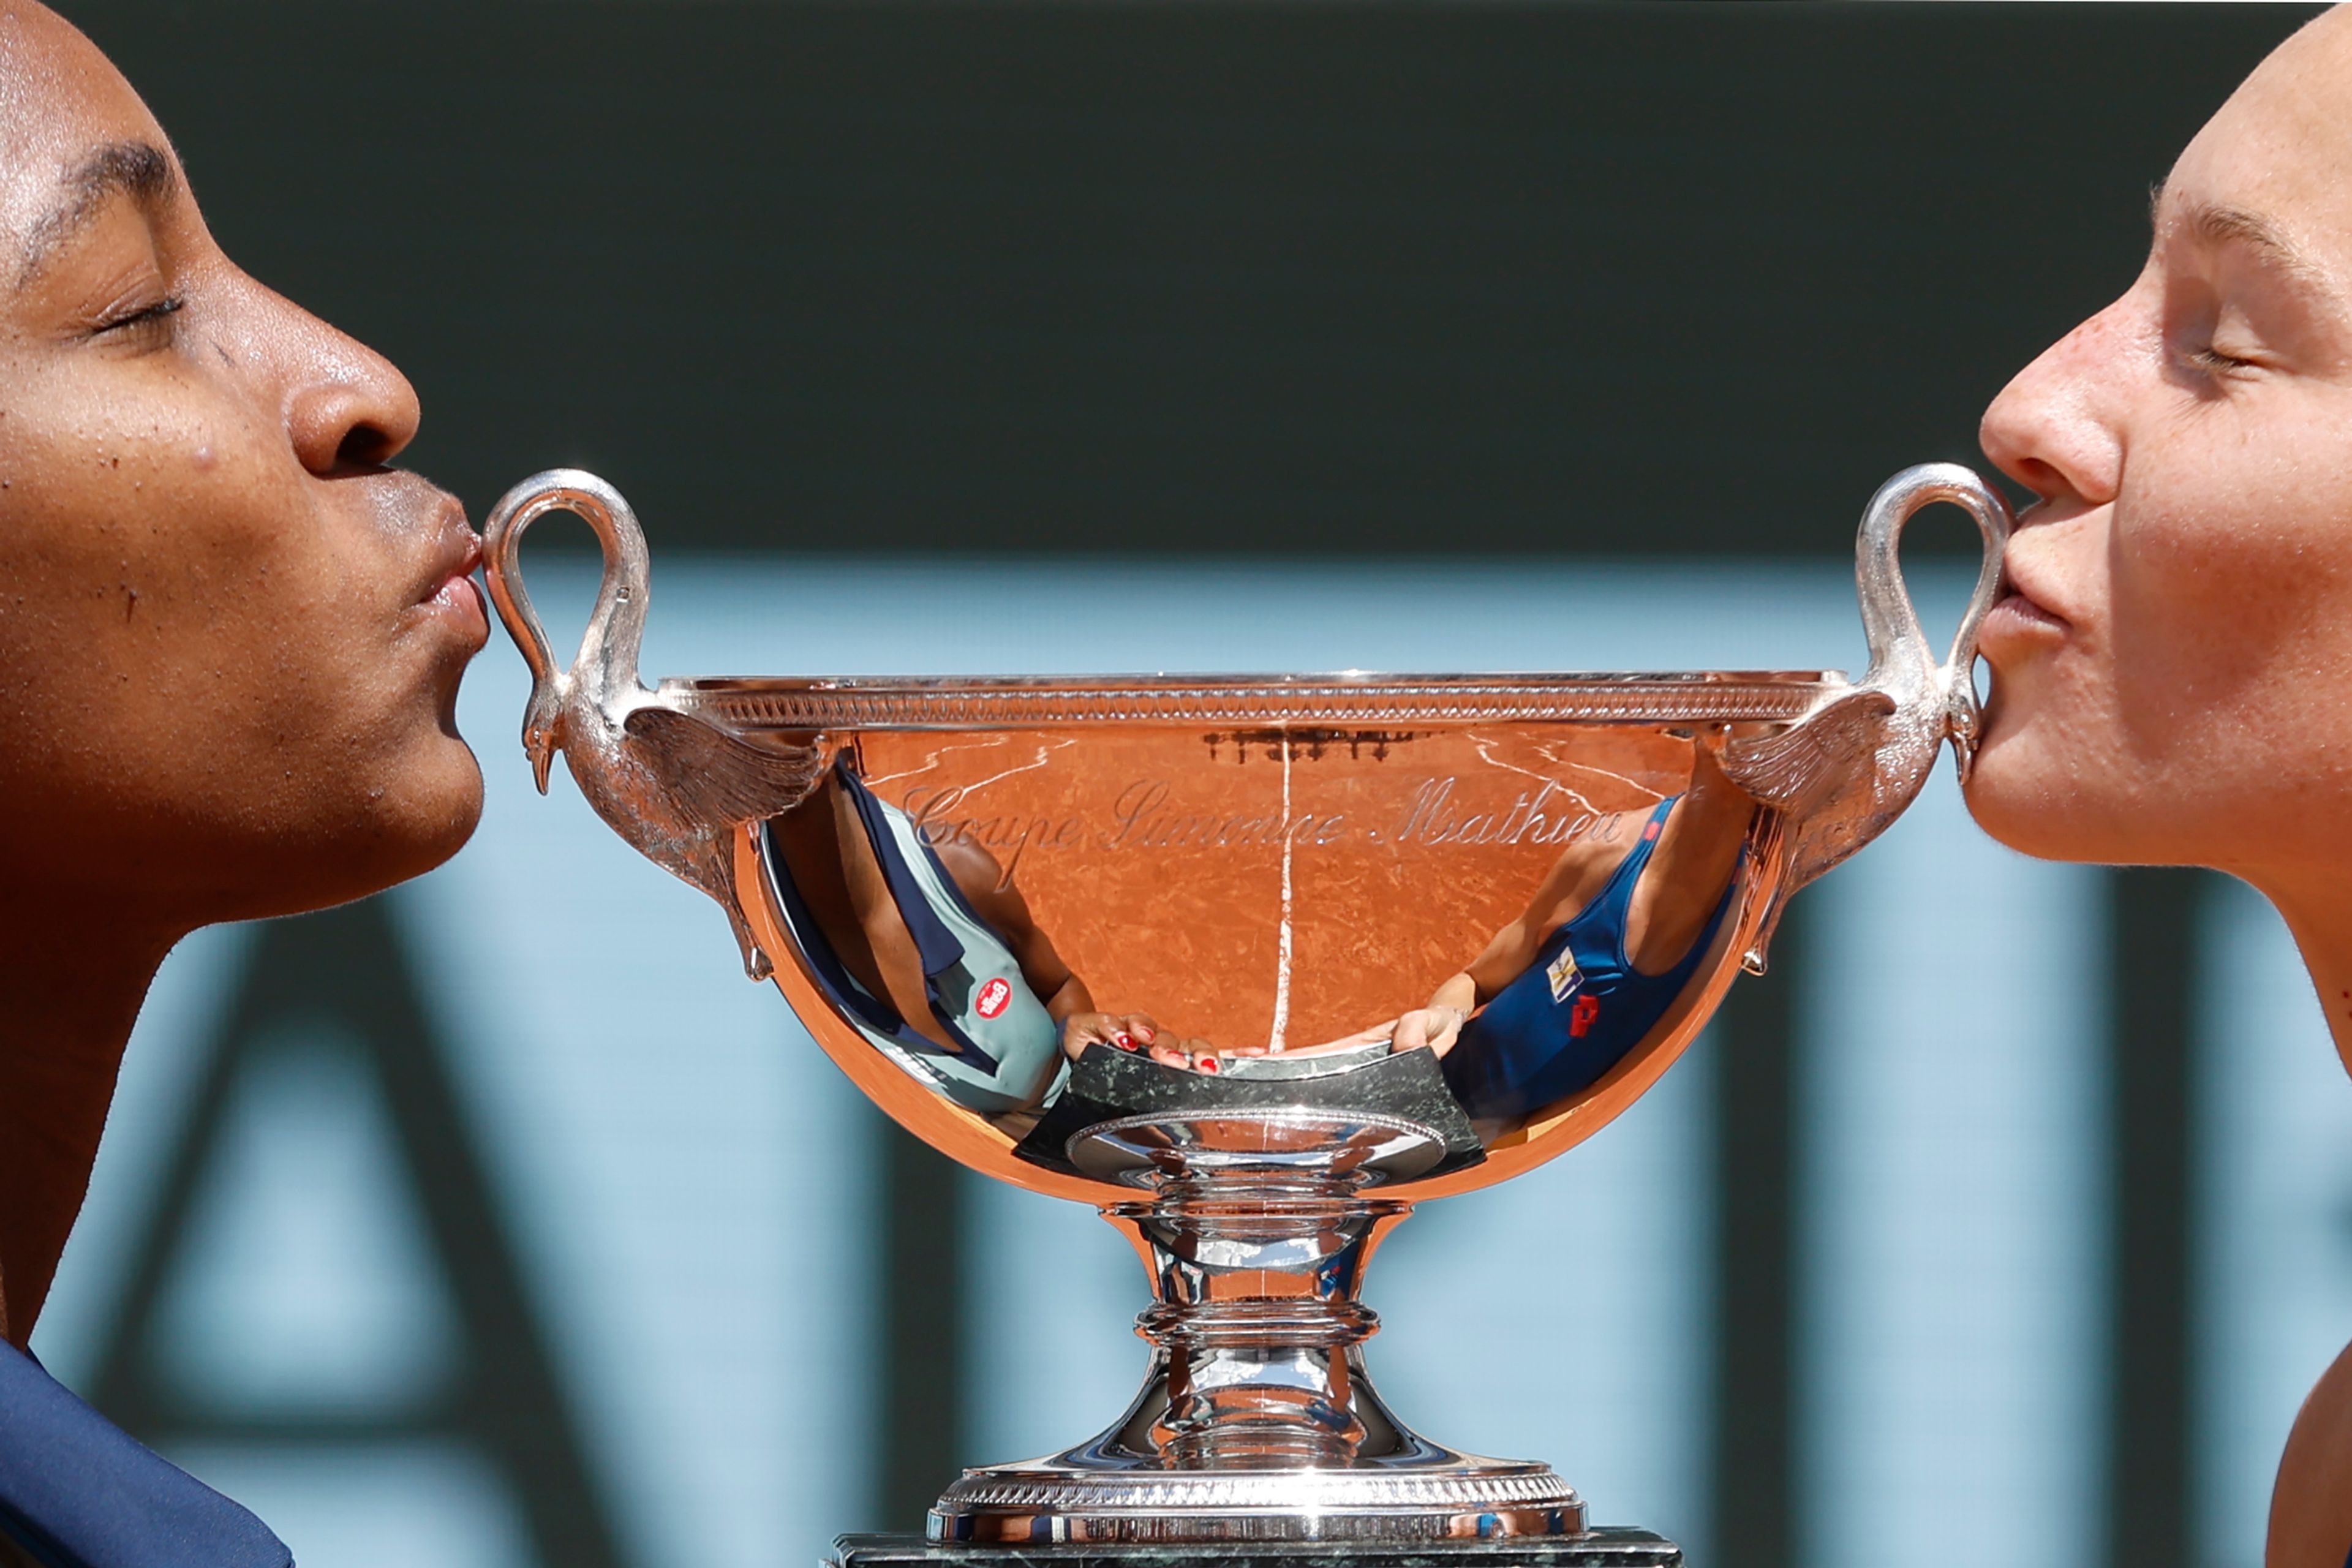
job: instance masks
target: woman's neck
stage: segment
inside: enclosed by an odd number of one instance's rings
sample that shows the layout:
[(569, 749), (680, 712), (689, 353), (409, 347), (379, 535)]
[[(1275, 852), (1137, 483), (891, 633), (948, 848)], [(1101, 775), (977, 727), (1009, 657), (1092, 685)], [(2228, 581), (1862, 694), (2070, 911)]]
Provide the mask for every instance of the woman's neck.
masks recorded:
[(2339, 1058), (2352, 1070), (2352, 892), (2324, 883), (2313, 885), (2266, 886), (2259, 880), (2253, 884), (2269, 898), (2284, 916), (2322, 1004)]
[(26, 1345), (88, 1186), (123, 1051), (148, 986), (174, 939), (162, 935), (132, 941), (100, 910), (93, 919), (77, 920), (50, 902), (30, 898), (17, 903), (17, 919), (0, 925), (0, 994), (7, 997), (7, 1023), (0, 1037), (0, 1336), (21, 1348)]

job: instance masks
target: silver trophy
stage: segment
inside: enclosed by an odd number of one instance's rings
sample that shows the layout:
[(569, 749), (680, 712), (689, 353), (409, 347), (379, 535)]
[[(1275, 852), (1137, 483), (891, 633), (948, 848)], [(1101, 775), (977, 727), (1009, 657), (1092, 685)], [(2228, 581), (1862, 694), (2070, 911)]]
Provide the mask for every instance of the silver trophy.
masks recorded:
[[(845, 1537), (844, 1568), (961, 1558), (1013, 1542), (1063, 1554), (1206, 1546), (1227, 1557), (1328, 1543), (1349, 1558), (1511, 1542), (1522, 1560), (1674, 1563), (1680, 1553), (1644, 1531), (1590, 1530), (1585, 1502), (1547, 1464), (1463, 1454), (1420, 1436), (1388, 1410), (1366, 1373), (1361, 1273), (1381, 1239), (1423, 1199), (1465, 1193), (1517, 1175), (1599, 1131), (1671, 1067), (1741, 970), (1760, 972), (1785, 900), (1878, 836), (1914, 799), (1948, 737), (1965, 774), (1978, 731), (1973, 640), (1998, 588), (2009, 510), (1973, 473), (1939, 464), (1896, 475), (1871, 500), (1859, 529), (1857, 581), (1871, 662), (1859, 682), (1833, 673), (895, 679), (639, 679), (649, 560), (637, 521), (612, 486), (578, 470), (538, 474), (501, 499), (484, 530), (488, 590), (535, 677), (522, 738), (542, 791), (559, 749), (584, 796), (623, 838), (720, 904), (753, 979), (771, 979), (837, 1066), (906, 1130), (980, 1173), (1097, 1206), (1129, 1236), (1150, 1272), (1155, 1302), (1138, 1322), (1153, 1352), (1143, 1390), (1107, 1430), (1056, 1455), (968, 1470), (938, 1499), (923, 1541)], [(552, 510), (583, 518), (604, 545), (604, 577), (577, 658), (559, 668), (524, 590), (516, 552), (526, 528)], [(1939, 500), (1969, 510), (1985, 543), (1976, 590), (1947, 658), (1933, 653), (1902, 584), (1896, 545), (1910, 516)]]

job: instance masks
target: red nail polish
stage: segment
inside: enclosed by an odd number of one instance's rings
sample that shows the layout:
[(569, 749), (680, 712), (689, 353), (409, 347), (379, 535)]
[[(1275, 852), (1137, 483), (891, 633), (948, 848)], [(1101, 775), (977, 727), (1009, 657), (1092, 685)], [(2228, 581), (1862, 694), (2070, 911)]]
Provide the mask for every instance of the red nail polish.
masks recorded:
[(1212, 1074), (1217, 1073), (1220, 1069), (1217, 1058), (1202, 1058), (1199, 1070)]

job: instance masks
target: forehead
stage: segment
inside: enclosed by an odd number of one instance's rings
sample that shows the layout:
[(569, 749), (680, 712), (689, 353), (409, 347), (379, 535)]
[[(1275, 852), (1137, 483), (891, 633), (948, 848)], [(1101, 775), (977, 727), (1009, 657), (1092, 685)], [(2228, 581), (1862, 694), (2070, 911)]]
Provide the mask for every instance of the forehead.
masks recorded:
[(2260, 214), (2336, 266), (2352, 269), (2352, 8), (2325, 13), (2289, 39), (2263, 62), (2184, 151), (2166, 185), (2166, 199), (2236, 207)]
[(89, 40), (53, 13), (23, 0), (0, 0), (0, 234), (21, 240), (58, 206), (71, 174), (108, 144), (143, 142), (166, 146), (159, 126), (124, 79)]

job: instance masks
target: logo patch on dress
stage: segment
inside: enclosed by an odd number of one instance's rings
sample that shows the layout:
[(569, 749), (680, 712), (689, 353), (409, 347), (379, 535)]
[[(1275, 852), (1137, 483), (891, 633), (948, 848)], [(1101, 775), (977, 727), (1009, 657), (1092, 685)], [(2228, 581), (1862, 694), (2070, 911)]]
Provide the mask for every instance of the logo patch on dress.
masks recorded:
[(1546, 971), (1553, 1001), (1557, 1003), (1565, 999), (1580, 985), (1582, 977), (1570, 951), (1564, 949), (1559, 956)]
[(1570, 1033), (1570, 1038), (1580, 1039), (1588, 1035), (1601, 1010), (1600, 998), (1588, 994), (1578, 996), (1571, 1010)]
[(982, 1019), (994, 1020), (1004, 1013), (1012, 999), (1012, 987), (1006, 980), (1000, 976), (992, 978), (983, 984), (976, 997), (975, 1010)]

